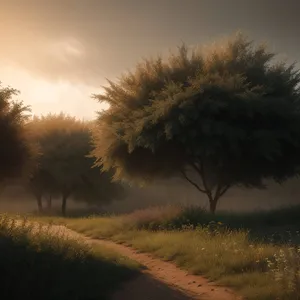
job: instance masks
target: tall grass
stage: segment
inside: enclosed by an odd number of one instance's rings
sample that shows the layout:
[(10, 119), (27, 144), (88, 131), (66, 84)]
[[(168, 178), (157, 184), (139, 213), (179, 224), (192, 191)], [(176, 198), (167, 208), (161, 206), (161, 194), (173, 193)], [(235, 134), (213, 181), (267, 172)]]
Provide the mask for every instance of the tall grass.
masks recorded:
[(273, 255), (272, 259), (268, 259), (266, 260), (268, 264), (269, 270), (272, 274), (275, 281), (279, 284), (281, 288), (295, 295), (296, 299), (300, 299), (300, 246), (292, 246), (294, 247), (282, 248)]
[[(66, 223), (68, 227), (96, 238), (109, 238), (118, 242), (125, 243), (143, 251), (153, 253), (162, 259), (171, 260), (181, 267), (195, 274), (204, 275), (225, 285), (233, 287), (248, 299), (262, 300), (287, 299), (300, 300), (299, 288), (300, 284), (299, 273), (299, 233), (293, 233), (285, 231), (300, 223), (295, 214), (298, 208), (287, 209), (282, 211), (260, 212), (240, 215), (236, 214), (222, 213), (213, 216), (198, 208), (169, 207), (161, 207), (137, 211), (123, 216), (102, 218), (96, 217), (77, 219), (59, 220)], [(291, 218), (287, 217), (290, 210)]]
[(91, 247), (82, 240), (65, 236), (62, 232), (54, 232), (50, 225), (46, 228), (42, 226), (34, 226), (25, 219), (20, 221), (4, 215), (0, 215), (0, 259), (1, 295), (7, 299), (14, 299), (73, 300), (79, 300), (106, 299), (121, 282), (130, 278), (137, 273), (138, 267), (135, 263), (116, 254), (105, 248)]

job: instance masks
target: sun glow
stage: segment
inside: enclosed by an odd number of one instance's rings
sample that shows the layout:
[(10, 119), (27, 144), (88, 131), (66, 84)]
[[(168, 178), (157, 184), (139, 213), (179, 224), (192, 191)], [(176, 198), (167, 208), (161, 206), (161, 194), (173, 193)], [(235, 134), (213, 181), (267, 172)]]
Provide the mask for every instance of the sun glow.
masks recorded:
[(16, 68), (11, 67), (9, 68), (2, 68), (0, 71), (0, 77), (2, 81), (2, 86), (10, 86), (21, 91), (21, 94), (17, 97), (21, 100), (24, 100), (24, 104), (32, 106), (32, 111), (35, 115), (65, 112), (79, 118), (90, 119), (96, 116), (95, 111), (99, 111), (106, 107), (105, 105), (100, 105), (94, 100), (90, 98), (93, 93), (101, 93), (102, 89), (98, 89), (84, 85), (74, 84), (64, 81), (49, 81), (38, 78)]

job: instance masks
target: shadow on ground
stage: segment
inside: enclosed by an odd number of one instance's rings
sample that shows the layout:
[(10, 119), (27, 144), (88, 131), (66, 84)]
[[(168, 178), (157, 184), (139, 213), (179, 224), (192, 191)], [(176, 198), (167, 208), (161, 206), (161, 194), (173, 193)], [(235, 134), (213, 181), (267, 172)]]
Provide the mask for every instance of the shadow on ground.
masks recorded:
[(0, 270), (1, 294), (6, 296), (5, 299), (15, 300), (19, 299), (44, 300), (84, 300), (109, 299), (109, 296), (119, 287), (120, 283), (133, 278), (138, 274), (138, 270), (133, 270), (123, 265), (105, 258), (79, 252), (78, 249), (70, 249), (71, 245), (67, 245), (61, 248), (55, 245), (49, 245), (45, 246), (46, 241), (36, 246), (30, 244), (25, 238), (17, 241), (11, 237), (0, 236)]
[(157, 280), (148, 274), (142, 274), (123, 285), (120, 290), (119, 290), (113, 295), (112, 300), (166, 300), (191, 300), (202, 299), (198, 296), (188, 295), (177, 289), (175, 287), (169, 286)]

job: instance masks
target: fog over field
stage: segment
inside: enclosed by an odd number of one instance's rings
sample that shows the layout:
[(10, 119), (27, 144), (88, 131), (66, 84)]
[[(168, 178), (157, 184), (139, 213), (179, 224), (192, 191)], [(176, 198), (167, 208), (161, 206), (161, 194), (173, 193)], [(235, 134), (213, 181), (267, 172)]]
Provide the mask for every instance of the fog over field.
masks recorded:
[[(136, 209), (145, 208), (151, 206), (170, 204), (197, 205), (208, 207), (206, 196), (200, 193), (188, 183), (180, 179), (174, 179), (150, 185), (143, 188), (133, 187), (129, 188), (127, 196), (124, 200), (120, 200), (103, 207), (104, 211), (116, 213), (130, 212)], [(292, 205), (300, 204), (300, 187), (298, 178), (288, 181), (282, 185), (271, 183), (265, 190), (249, 189), (244, 189), (233, 188), (220, 200), (219, 209), (223, 210), (238, 211), (250, 211), (264, 209), (269, 209)], [(0, 211), (5, 212), (30, 212), (36, 210), (36, 204), (35, 200), (32, 196), (27, 194), (21, 188), (11, 187), (2, 191), (0, 198)], [(74, 202), (71, 198), (68, 204), (69, 209), (75, 209), (86, 208), (85, 204)], [(53, 207), (60, 207), (60, 201), (54, 201)]]

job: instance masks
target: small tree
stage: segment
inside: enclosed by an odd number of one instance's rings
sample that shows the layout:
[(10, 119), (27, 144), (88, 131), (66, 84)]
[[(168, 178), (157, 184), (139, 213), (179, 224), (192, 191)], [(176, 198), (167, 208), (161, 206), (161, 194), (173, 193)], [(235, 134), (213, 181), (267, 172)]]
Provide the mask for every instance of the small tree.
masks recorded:
[(92, 153), (103, 170), (114, 170), (114, 180), (124, 179), (141, 183), (180, 174), (201, 192), (207, 195), (211, 212), (215, 212), (218, 201), (232, 186), (239, 186), (262, 188), (264, 180), (270, 178), (280, 182), (298, 174), (300, 158), (300, 120), (299, 107), (300, 93), (299, 88), (300, 76), (294, 65), (288, 66), (284, 63), (271, 63), (274, 55), (262, 45), (256, 46), (240, 33), (234, 37), (205, 51), (195, 50), (190, 54), (184, 45), (165, 62), (161, 58), (148, 60), (138, 65), (135, 71), (122, 76), (117, 83), (110, 82), (103, 95), (95, 95), (96, 100), (108, 102), (110, 106), (108, 110), (99, 115), (98, 128), (94, 135), (94, 149)]
[(10, 181), (17, 177), (21, 177), (29, 172), (32, 166), (32, 159), (35, 154), (34, 147), (29, 142), (27, 128), (27, 123), (29, 116), (28, 114), (30, 110), (28, 106), (24, 106), (22, 101), (14, 101), (12, 98), (20, 93), (18, 91), (10, 87), (4, 88), (0, 86), (0, 183), (3, 184), (6, 180)]
[(30, 180), (29, 187), (36, 197), (39, 203), (41, 203), (41, 197), (48, 195), (48, 202), (50, 197), (60, 195), (62, 202), (61, 206), (62, 214), (66, 216), (67, 202), (68, 198), (72, 196), (78, 199), (79, 195), (88, 202), (93, 192), (87, 190), (94, 190), (98, 189), (98, 201), (107, 200), (108, 196), (117, 195), (114, 191), (114, 189), (118, 190), (119, 184), (111, 183), (110, 178), (106, 175), (95, 169), (92, 170), (93, 160), (87, 156), (91, 150), (91, 141), (90, 124), (79, 121), (72, 117), (60, 114), (33, 119), (31, 126), (31, 132), (40, 148), (41, 155), (38, 163), (39, 167)]
[(40, 161), (39, 166), (26, 182), (26, 189), (33, 194), (36, 199), (39, 213), (43, 212), (43, 197), (48, 196), (47, 202), (47, 206), (48, 210), (51, 210), (52, 202), (52, 198), (59, 196), (58, 184), (56, 180), (53, 176), (47, 169), (43, 169), (43, 163)]
[(100, 172), (98, 168), (93, 168), (94, 160), (90, 158), (90, 166), (88, 171), (81, 175), (82, 182), (77, 188), (72, 195), (74, 200), (77, 202), (81, 202), (87, 204), (88, 206), (99, 207), (103, 205), (107, 204), (115, 200), (119, 200), (124, 198), (126, 194), (125, 190), (122, 184), (112, 182), (112, 175), (107, 172)]

